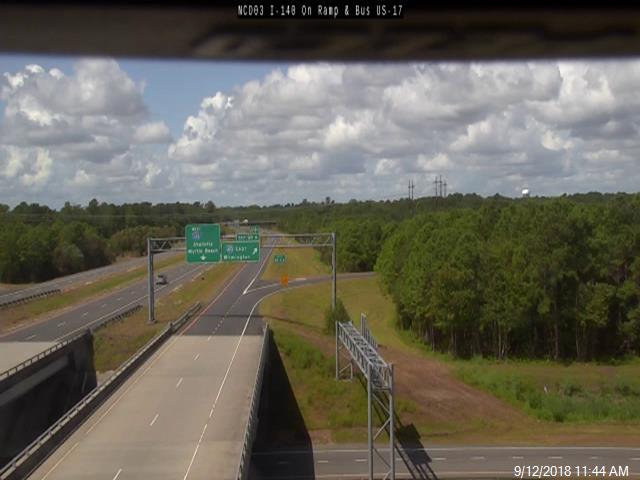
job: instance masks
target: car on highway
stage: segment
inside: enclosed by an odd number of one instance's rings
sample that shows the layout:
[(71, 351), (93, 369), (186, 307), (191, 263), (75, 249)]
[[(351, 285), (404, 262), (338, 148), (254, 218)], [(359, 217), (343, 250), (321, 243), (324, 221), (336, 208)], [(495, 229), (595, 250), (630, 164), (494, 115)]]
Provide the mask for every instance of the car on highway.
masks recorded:
[(166, 285), (168, 282), (167, 276), (164, 274), (158, 274), (155, 281), (156, 285)]

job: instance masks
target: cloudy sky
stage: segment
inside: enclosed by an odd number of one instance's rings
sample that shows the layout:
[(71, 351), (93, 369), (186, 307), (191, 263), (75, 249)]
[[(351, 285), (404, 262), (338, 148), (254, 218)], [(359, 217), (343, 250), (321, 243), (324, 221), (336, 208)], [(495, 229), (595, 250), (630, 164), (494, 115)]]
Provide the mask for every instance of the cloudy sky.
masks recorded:
[(268, 204), (320, 200), (328, 195), (337, 200), (398, 198), (406, 193), (408, 180), (415, 182), (415, 196), (433, 195), (433, 177), (443, 175), (451, 192), (517, 196), (525, 186), (539, 196), (592, 191), (639, 191), (640, 179), (640, 61), (452, 64), (301, 64), (157, 62), (110, 59), (4, 56), (0, 60), (0, 203), (39, 202), (58, 208), (66, 201), (85, 204), (91, 199), (119, 203), (130, 201), (213, 201), (219, 205)]

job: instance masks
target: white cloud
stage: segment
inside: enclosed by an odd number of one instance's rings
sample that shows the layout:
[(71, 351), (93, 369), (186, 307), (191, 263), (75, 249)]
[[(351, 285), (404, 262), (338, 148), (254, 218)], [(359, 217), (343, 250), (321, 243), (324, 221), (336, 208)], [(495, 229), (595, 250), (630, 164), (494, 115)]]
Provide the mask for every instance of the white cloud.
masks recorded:
[[(117, 202), (119, 192), (144, 195), (146, 186), (151, 190), (158, 185), (166, 185), (171, 175), (156, 165), (147, 168), (144, 163), (151, 153), (145, 144), (168, 143), (173, 139), (164, 121), (152, 121), (143, 97), (144, 84), (133, 80), (113, 59), (84, 59), (76, 62), (72, 72), (64, 72), (59, 68), (46, 69), (36, 64), (27, 65), (19, 72), (4, 72), (0, 80), (0, 98), (4, 103), (0, 132), (0, 190), (6, 192), (7, 199), (0, 200), (19, 202), (37, 194), (40, 199), (46, 192), (60, 204), (60, 199), (75, 201), (102, 195)], [(48, 185), (56, 185), (55, 189), (44, 189)], [(19, 186), (10, 180), (19, 179)]]
[[(275, 69), (270, 73), (227, 90), (212, 90), (185, 120), (182, 132), (173, 139), (167, 125), (174, 119), (151, 118), (143, 96), (145, 83), (133, 80), (115, 61), (90, 59), (77, 62), (73, 73), (30, 65), (17, 72), (5, 72), (0, 81), (0, 97), (5, 104), (0, 135), (0, 190), (6, 198), (21, 200), (31, 194), (48, 192), (56, 201), (81, 195), (102, 196), (107, 200), (196, 200), (207, 194), (218, 204), (281, 203), (310, 199), (382, 198), (405, 194), (408, 179), (415, 181), (417, 196), (433, 194), (433, 175), (445, 174), (451, 191), (517, 195), (525, 184), (535, 195), (606, 189), (637, 191), (640, 177), (636, 158), (640, 148), (640, 96), (636, 95), (640, 74), (640, 61), (387, 64), (304, 64)], [(43, 189), (50, 184), (61, 185), (61, 189)]]
[(136, 128), (133, 139), (137, 143), (143, 144), (160, 143), (169, 143), (172, 139), (170, 131), (167, 125), (161, 121), (142, 124)]

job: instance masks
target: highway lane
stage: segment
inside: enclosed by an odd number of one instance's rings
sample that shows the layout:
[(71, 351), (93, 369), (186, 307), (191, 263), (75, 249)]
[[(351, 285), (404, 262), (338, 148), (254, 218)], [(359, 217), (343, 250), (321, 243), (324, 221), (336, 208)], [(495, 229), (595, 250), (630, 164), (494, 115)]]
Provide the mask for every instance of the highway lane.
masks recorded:
[[(111, 275), (128, 272), (146, 265), (147, 261), (147, 257), (139, 257), (98, 268), (76, 273), (71, 275), (61, 277), (8, 292), (0, 294), (0, 303), (11, 300), (23, 298), (44, 291), (54, 288), (59, 288), (63, 291), (73, 286), (90, 282), (94, 282)], [(156, 261), (171, 256), (179, 254), (179, 252), (165, 252), (154, 256)]]
[[(626, 478), (640, 478), (640, 448), (579, 447), (493, 446), (459, 446), (435, 447), (405, 449), (402, 455), (396, 452), (396, 470), (398, 478), (412, 478), (409, 472), (420, 472), (419, 478), (433, 479), (438, 478), (513, 478), (516, 466), (548, 466), (563, 467), (566, 475), (568, 466), (572, 477), (585, 476), (583, 468), (604, 467), (607, 474), (599, 477), (610, 477), (611, 468), (615, 467), (617, 472), (627, 472)], [(253, 479), (360, 478), (367, 478), (368, 467), (366, 447), (361, 445), (338, 447), (315, 446), (312, 450), (291, 450), (254, 452), (252, 458), (256, 473)], [(386, 470), (383, 462), (376, 458), (374, 469), (377, 478), (382, 478)], [(404, 462), (403, 457), (408, 458), (411, 468)], [(388, 456), (388, 449), (383, 449), (384, 454)], [(560, 478), (557, 473), (550, 478)]]
[[(145, 278), (105, 295), (71, 307), (56, 315), (43, 321), (36, 322), (0, 336), (0, 371), (4, 371), (13, 366), (64, 339), (75, 335), (108, 317), (118, 313), (138, 304), (144, 305), (147, 300), (148, 285)], [(165, 285), (155, 285), (155, 291), (158, 299), (187, 282), (196, 280), (204, 269), (212, 266), (188, 264), (182, 264), (177, 266), (161, 269), (168, 277), (169, 283)]]
[(29, 477), (37, 479), (112, 478), (125, 479), (189, 479), (234, 478), (237, 472), (253, 384), (255, 378), (262, 338), (262, 320), (255, 315), (258, 293), (243, 295), (244, 290), (257, 276), (267, 257), (264, 248), (262, 264), (245, 264), (226, 285), (215, 301), (204, 309), (182, 333), (173, 337), (157, 352), (50, 457)]

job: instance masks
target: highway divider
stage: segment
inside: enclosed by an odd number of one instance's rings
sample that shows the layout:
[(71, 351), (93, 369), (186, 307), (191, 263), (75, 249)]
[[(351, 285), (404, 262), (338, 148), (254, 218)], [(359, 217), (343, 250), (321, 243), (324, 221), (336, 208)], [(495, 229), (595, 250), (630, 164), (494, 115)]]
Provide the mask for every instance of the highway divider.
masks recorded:
[(246, 426), (244, 440), (237, 475), (237, 480), (246, 480), (248, 476), (252, 449), (258, 423), (258, 412), (260, 401), (260, 396), (265, 366), (268, 356), (269, 342), (271, 331), (268, 325), (264, 325), (263, 338), (256, 377), (251, 398), (250, 408)]
[(0, 304), (0, 310), (10, 308), (14, 306), (27, 303), (37, 299), (54, 295), (62, 293), (60, 288), (52, 288), (35, 293), (23, 296), (9, 300), (1, 301)]
[(107, 400), (114, 391), (176, 331), (202, 307), (199, 302), (194, 305), (177, 320), (170, 323), (122, 365), (102, 384), (89, 393), (57, 421), (0, 470), (0, 480), (14, 480), (26, 478), (57, 448), (101, 405)]
[(41, 360), (71, 343), (82, 336), (86, 335), (86, 331), (83, 332), (58, 343), (16, 365), (1, 373), (0, 374), (0, 381), (4, 380), (36, 362)]

